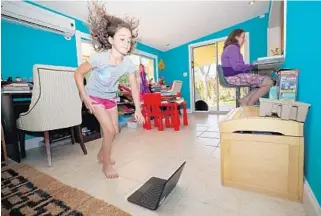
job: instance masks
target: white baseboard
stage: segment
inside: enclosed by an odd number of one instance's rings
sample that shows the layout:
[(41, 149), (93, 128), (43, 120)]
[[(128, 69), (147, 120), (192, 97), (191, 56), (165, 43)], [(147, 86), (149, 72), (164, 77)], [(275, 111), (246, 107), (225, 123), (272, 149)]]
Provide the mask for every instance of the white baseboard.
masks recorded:
[(314, 194), (311, 189), (307, 181), (305, 180), (304, 184), (303, 199), (303, 204), (305, 211), (306, 212), (308, 216), (321, 216), (321, 208), (316, 199)]
[(39, 148), (41, 145), (41, 141), (43, 141), (43, 137), (36, 137), (34, 138), (25, 140), (25, 149), (27, 150), (35, 148)]

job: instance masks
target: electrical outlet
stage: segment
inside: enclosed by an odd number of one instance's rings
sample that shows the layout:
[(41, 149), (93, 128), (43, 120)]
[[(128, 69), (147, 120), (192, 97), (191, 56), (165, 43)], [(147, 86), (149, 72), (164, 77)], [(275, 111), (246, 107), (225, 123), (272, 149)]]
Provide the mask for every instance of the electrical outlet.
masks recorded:
[(187, 77), (188, 76), (187, 72), (184, 72), (183, 75), (183, 77)]

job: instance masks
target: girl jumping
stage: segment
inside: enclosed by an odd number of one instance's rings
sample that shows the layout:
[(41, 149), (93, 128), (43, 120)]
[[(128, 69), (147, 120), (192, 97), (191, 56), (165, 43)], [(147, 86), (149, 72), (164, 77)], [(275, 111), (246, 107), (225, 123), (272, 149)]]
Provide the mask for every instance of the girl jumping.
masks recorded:
[[(136, 81), (135, 72), (135, 66), (128, 56), (134, 49), (134, 43), (137, 36), (136, 31), (138, 24), (133, 19), (127, 20), (112, 16), (106, 13), (104, 5), (99, 5), (96, 3), (92, 3), (89, 8), (89, 12), (88, 25), (90, 29), (94, 47), (97, 52), (90, 57), (89, 60), (80, 65), (75, 72), (75, 80), (84, 103), (87, 108), (98, 120), (103, 131), (102, 145), (96, 159), (104, 165), (102, 170), (107, 178), (115, 178), (119, 177), (113, 166), (115, 162), (111, 157), (112, 149), (112, 143), (119, 131), (118, 122), (118, 114), (116, 98), (120, 77), (126, 74), (128, 74), (131, 91), (135, 106), (135, 118), (138, 123), (143, 123), (144, 121), (141, 111), (139, 96), (139, 92)], [(91, 71), (86, 87), (84, 85), (84, 75)]]

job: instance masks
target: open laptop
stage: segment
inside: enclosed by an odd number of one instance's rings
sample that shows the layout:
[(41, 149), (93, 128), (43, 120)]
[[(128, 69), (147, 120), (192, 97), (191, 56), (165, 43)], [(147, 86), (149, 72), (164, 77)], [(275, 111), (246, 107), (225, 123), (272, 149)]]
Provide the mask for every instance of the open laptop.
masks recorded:
[(176, 96), (178, 92), (179, 94), (181, 91), (182, 86), (183, 82), (179, 80), (175, 80), (174, 82), (173, 80), (173, 83), (171, 87), (172, 88), (165, 91), (163, 91), (161, 92), (162, 96)]
[(150, 178), (147, 182), (126, 199), (130, 202), (149, 209), (152, 210), (156, 210), (175, 187), (180, 177), (186, 162), (186, 160), (172, 175), (168, 180), (154, 177)]
[(169, 91), (175, 93), (181, 92), (181, 87), (182, 89), (183, 82), (179, 80), (175, 80), (175, 82), (174, 80), (171, 88)]
[(272, 72), (277, 70), (284, 62), (284, 56), (282, 55), (278, 55), (280, 56), (273, 56), (263, 57), (259, 58), (255, 61), (253, 63), (257, 68), (259, 73), (262, 74), (268, 74)]

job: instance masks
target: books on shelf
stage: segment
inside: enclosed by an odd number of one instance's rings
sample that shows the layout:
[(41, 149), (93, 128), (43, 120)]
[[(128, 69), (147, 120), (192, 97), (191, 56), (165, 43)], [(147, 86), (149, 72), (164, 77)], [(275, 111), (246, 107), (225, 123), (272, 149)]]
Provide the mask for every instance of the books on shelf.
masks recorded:
[(133, 114), (135, 112), (135, 108), (133, 99), (131, 93), (130, 88), (127, 87), (123, 85), (120, 85), (119, 87), (119, 91), (118, 93), (119, 99), (117, 103), (118, 107), (118, 113), (120, 116), (129, 115)]

